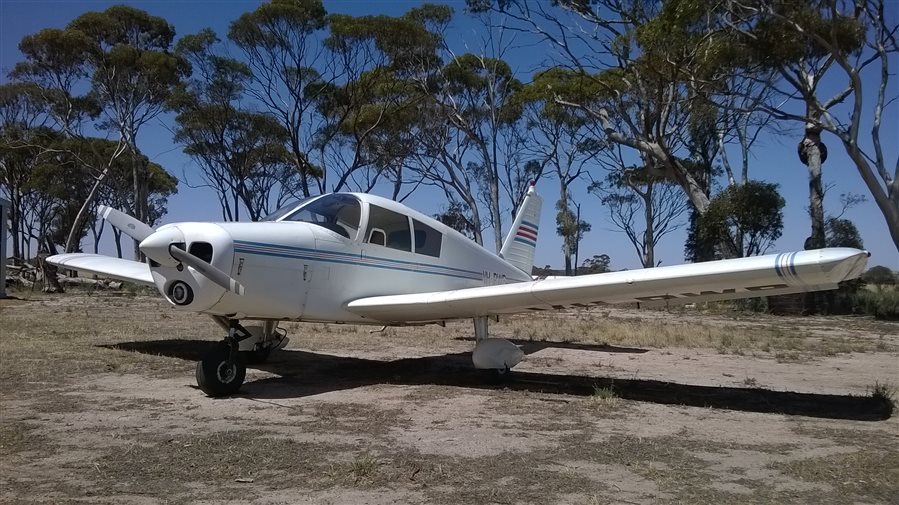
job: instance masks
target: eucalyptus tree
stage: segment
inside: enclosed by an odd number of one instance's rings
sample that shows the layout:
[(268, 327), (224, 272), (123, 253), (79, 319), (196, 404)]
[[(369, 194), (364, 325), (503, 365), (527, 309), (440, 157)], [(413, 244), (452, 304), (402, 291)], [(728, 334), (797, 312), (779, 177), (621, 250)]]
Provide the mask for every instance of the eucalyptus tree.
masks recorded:
[[(59, 154), (59, 142), (63, 136), (74, 139), (87, 139), (82, 129), (89, 120), (97, 118), (100, 112), (100, 107), (92, 93), (77, 94), (85, 89), (84, 82), (89, 76), (89, 69), (85, 56), (91, 40), (83, 33), (76, 30), (44, 29), (35, 34), (24, 37), (18, 46), (25, 60), (17, 63), (10, 74), (13, 79), (29, 88), (32, 104), (37, 105), (32, 111), (41, 118), (42, 125), (52, 128), (60, 134), (44, 143), (32, 143), (29, 147), (43, 152), (35, 152), (34, 156), (51, 156)], [(95, 180), (79, 210), (64, 243), (66, 251), (70, 251), (77, 246), (76, 241), (81, 222), (85, 219), (92, 203), (105, 179), (109, 167), (119, 155), (125, 152), (126, 144), (120, 139), (118, 148), (109, 159), (103, 160), (97, 166), (84, 166), (91, 170)]]
[[(862, 178), (884, 218), (894, 244), (899, 250), (899, 156), (895, 163), (886, 161), (881, 136), (881, 124), (885, 111), (895, 110), (896, 88), (890, 88), (890, 66), (899, 50), (896, 37), (899, 30), (899, 20), (884, 0), (817, 0), (812, 2), (759, 0), (754, 2), (725, 2), (725, 17), (732, 28), (746, 39), (746, 45), (760, 64), (775, 69), (780, 77), (769, 100), (759, 102), (758, 107), (775, 119), (805, 126), (805, 135), (798, 149), (799, 158), (809, 167), (813, 225), (812, 238), (817, 246), (824, 238), (823, 210), (818, 208), (823, 196), (817, 173), (826, 153), (820, 139), (821, 133), (828, 132), (837, 138)], [(871, 123), (870, 138), (863, 138), (862, 126), (869, 116)], [(836, 93), (825, 93), (823, 83), (838, 83)]]
[[(122, 5), (111, 7), (101, 12), (89, 12), (78, 17), (67, 26), (66, 30), (79, 32), (87, 38), (87, 45), (83, 54), (90, 76), (91, 94), (103, 109), (103, 127), (117, 132), (124, 143), (132, 160), (132, 180), (134, 195), (132, 213), (138, 219), (145, 222), (149, 220), (148, 177), (145, 165), (140, 163), (137, 139), (139, 129), (162, 112), (172, 91), (189, 72), (189, 64), (171, 52), (175, 31), (172, 25), (161, 17), (153, 16), (142, 10)], [(135, 255), (140, 256), (135, 242)]]
[[(377, 182), (385, 178), (393, 185), (393, 199), (403, 200), (415, 186), (413, 174), (405, 168), (418, 146), (415, 126), (418, 122), (419, 107), (423, 99), (416, 85), (416, 78), (439, 65), (437, 51), (442, 43), (442, 32), (451, 15), (451, 9), (445, 6), (423, 5), (397, 17), (332, 15), (329, 19), (330, 33), (324, 42), (331, 56), (331, 72), (340, 76), (339, 82), (323, 83), (317, 106), (325, 120), (314, 140), (325, 170), (320, 181), (320, 190), (338, 191), (348, 186), (364, 191), (370, 191)], [(402, 189), (409, 182), (413, 182), (412, 189)]]
[[(695, 233), (688, 242), (686, 249), (688, 259), (692, 261), (702, 261), (725, 258), (730, 256), (743, 257), (763, 254), (781, 236), (783, 228), (783, 209), (785, 202), (779, 192), (776, 184), (750, 180), (741, 185), (729, 186), (714, 197), (706, 213), (699, 217)], [(711, 245), (710, 250), (703, 248), (703, 244)]]
[(523, 88), (521, 96), (524, 106), (528, 139), (526, 153), (533, 158), (531, 163), (538, 163), (543, 166), (533, 172), (547, 172), (556, 178), (559, 186), (559, 194), (557, 202), (557, 233), (563, 238), (562, 251), (567, 276), (576, 273), (578, 262), (576, 258), (580, 240), (591, 226), (580, 218), (578, 205), (573, 205), (571, 186), (586, 176), (590, 169), (597, 165), (598, 157), (608, 146), (597, 138), (590, 127), (591, 117), (578, 110), (562, 106), (555, 102), (554, 96), (543, 83), (544, 79), (552, 79), (558, 69), (549, 69), (535, 74), (531, 83)]
[(537, 35), (554, 49), (558, 71), (543, 83), (548, 93), (555, 93), (555, 102), (582, 110), (592, 118), (597, 134), (606, 142), (631, 150), (650, 161), (645, 164), (656, 176), (676, 182), (686, 193), (692, 204), (700, 212), (704, 212), (709, 203), (709, 195), (682, 160), (689, 158), (686, 146), (688, 122), (698, 92), (691, 82), (685, 79), (687, 68), (702, 73), (703, 78), (713, 81), (716, 77), (708, 74), (714, 67), (708, 62), (729, 58), (715, 36), (694, 37), (689, 40), (670, 40), (664, 23), (654, 23), (661, 10), (661, 4), (636, 0), (600, 0), (596, 1), (562, 0), (548, 4), (530, 0), (510, 1), (470, 0), (469, 8), (479, 11), (490, 10), (505, 15), (522, 29)]
[(25, 210), (23, 206), (25, 197), (31, 190), (29, 182), (34, 171), (34, 164), (41, 162), (41, 156), (45, 151), (43, 147), (57, 140), (57, 135), (50, 129), (45, 126), (47, 122), (44, 104), (40, 97), (41, 89), (36, 85), (28, 83), (11, 83), (0, 85), (0, 184), (0, 194), (6, 197), (10, 203), (8, 214), (12, 246), (12, 259), (19, 262), (25, 249), (23, 240), (25, 223), (23, 216)]
[(252, 76), (249, 67), (237, 60), (217, 54), (214, 50), (218, 40), (212, 29), (205, 29), (197, 34), (185, 36), (176, 45), (176, 53), (192, 64), (193, 76), (169, 100), (170, 107), (177, 112), (174, 139), (184, 146), (184, 151), (196, 161), (206, 185), (215, 191), (222, 211), (222, 218), (228, 221), (240, 220), (242, 207), (252, 221), (257, 221), (283, 203), (284, 199), (299, 192), (300, 176), (289, 161), (290, 157), (285, 145), (289, 141), (286, 129), (271, 116), (244, 108), (245, 90)]
[(468, 53), (452, 59), (440, 71), (436, 88), (432, 95), (440, 119), (444, 120), (464, 138), (465, 143), (475, 157), (464, 165), (478, 188), (478, 194), (486, 205), (490, 225), (493, 229), (494, 243), (497, 253), (501, 248), (503, 238), (501, 188), (504, 172), (510, 181), (509, 187), (518, 186), (520, 192), (527, 189), (521, 177), (515, 178), (511, 169), (522, 160), (515, 155), (520, 148), (519, 139), (515, 130), (519, 127), (523, 112), (521, 103), (517, 95), (523, 85), (514, 75), (510, 66), (504, 60)]
[(652, 176), (651, 171), (643, 168), (632, 167), (623, 171), (617, 170), (610, 171), (605, 179), (595, 181), (589, 186), (589, 191), (598, 197), (608, 212), (610, 220), (614, 226), (624, 233), (634, 248), (644, 268), (652, 268), (658, 266), (654, 251), (663, 237), (684, 226), (684, 217), (690, 207), (684, 194), (677, 186), (666, 180)]
[[(178, 180), (159, 164), (150, 161), (146, 155), (139, 153), (136, 162), (145, 166), (140, 169), (147, 174), (148, 200), (148, 225), (155, 226), (167, 211), (168, 198), (177, 192)], [(120, 209), (133, 208), (132, 200), (134, 196), (131, 186), (132, 164), (136, 161), (129, 158), (120, 157), (114, 163), (92, 210), (92, 214), (96, 212), (96, 207), (101, 204)], [(94, 253), (98, 253), (98, 247), (106, 222), (96, 219), (91, 221)], [(109, 151), (116, 148), (116, 142), (97, 139), (98, 145), (92, 150), (98, 152)], [(122, 256), (122, 232), (111, 226), (118, 258)]]
[[(141, 10), (125, 6), (114, 6), (102, 12), (89, 12), (78, 17), (62, 30), (46, 29), (22, 39), (19, 47), (25, 58), (11, 73), (14, 78), (40, 85), (48, 108), (48, 115), (54, 119), (58, 128), (71, 138), (86, 139), (83, 128), (87, 120), (103, 115), (98, 129), (116, 132), (119, 136), (117, 148), (100, 165), (91, 166), (93, 183), (76, 213), (65, 242), (66, 251), (77, 246), (76, 237), (115, 159), (127, 151), (136, 161), (138, 152), (136, 140), (139, 129), (163, 110), (166, 98), (187, 69), (181, 60), (170, 53), (174, 30), (164, 19), (152, 16)], [(135, 196), (132, 212), (138, 219), (146, 220), (148, 213), (146, 174), (141, 172), (141, 163), (134, 162), (132, 168), (132, 183)], [(86, 95), (75, 94), (82, 89), (90, 89)]]
[(246, 92), (263, 106), (264, 112), (272, 116), (287, 133), (287, 148), (290, 156), (289, 161), (299, 175), (300, 192), (305, 197), (310, 197), (312, 184), (323, 176), (322, 167), (310, 158), (317, 126), (321, 119), (316, 110), (317, 101), (323, 89), (322, 83), (333, 83), (335, 76), (323, 75), (322, 70), (328, 66), (328, 53), (322, 41), (328, 22), (327, 13), (320, 0), (271, 0), (244, 14), (230, 24), (227, 38), (243, 52), (243, 58), (250, 70), (251, 78)]

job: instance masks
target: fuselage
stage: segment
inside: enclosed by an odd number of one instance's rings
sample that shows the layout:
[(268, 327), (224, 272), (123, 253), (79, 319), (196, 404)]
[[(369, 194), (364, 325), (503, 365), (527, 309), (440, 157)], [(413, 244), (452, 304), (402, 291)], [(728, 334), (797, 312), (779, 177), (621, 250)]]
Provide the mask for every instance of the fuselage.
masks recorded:
[[(229, 275), (246, 288), (243, 296), (229, 292), (190, 267), (174, 264), (150, 264), (155, 284), (169, 302), (180, 309), (239, 319), (275, 319), (361, 323), (379, 323), (345, 310), (350, 301), (365, 297), (443, 291), (530, 280), (530, 276), (442, 223), (393, 201), (367, 194), (331, 194), (307, 200), (281, 213), (276, 220), (250, 223), (177, 223), (158, 228), (161, 237), (171, 234), (170, 242), (183, 241), (183, 247)], [(173, 286), (189, 285), (191, 297), (185, 297), (182, 290), (173, 293)]]

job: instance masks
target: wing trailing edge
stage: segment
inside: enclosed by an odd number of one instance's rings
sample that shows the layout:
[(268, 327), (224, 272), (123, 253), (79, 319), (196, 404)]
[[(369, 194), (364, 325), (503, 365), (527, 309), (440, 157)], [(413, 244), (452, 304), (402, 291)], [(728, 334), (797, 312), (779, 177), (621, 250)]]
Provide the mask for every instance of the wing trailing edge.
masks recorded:
[(450, 291), (371, 297), (352, 301), (346, 306), (350, 311), (379, 322), (400, 322), (429, 321), (541, 310), (640, 302), (646, 304), (678, 304), (702, 301), (744, 298), (833, 289), (842, 281), (859, 277), (864, 270), (869, 252), (847, 248), (831, 248), (746, 258), (572, 277), (566, 277)]
[(49, 256), (46, 261), (59, 267), (77, 271), (81, 273), (90, 273), (123, 281), (153, 286), (154, 282), (148, 264), (134, 261), (100, 255), (81, 253), (69, 253)]

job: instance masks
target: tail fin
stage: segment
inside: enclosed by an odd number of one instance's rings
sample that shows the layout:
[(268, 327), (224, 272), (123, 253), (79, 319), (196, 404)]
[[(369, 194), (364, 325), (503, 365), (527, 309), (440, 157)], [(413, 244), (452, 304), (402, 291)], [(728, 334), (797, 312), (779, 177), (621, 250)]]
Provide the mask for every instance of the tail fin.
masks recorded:
[(532, 182), (516, 216), (511, 228), (503, 244), (500, 254), (506, 261), (530, 275), (532, 271), (541, 212), (542, 199), (535, 191), (534, 183)]

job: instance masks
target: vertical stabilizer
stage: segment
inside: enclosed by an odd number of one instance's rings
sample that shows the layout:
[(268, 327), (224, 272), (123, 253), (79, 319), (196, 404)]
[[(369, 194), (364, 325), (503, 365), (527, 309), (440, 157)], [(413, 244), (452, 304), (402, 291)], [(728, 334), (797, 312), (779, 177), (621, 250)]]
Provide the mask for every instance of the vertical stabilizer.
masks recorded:
[(532, 271), (541, 213), (542, 199), (535, 191), (534, 182), (532, 182), (516, 216), (511, 228), (503, 244), (500, 254), (506, 261), (530, 275)]

